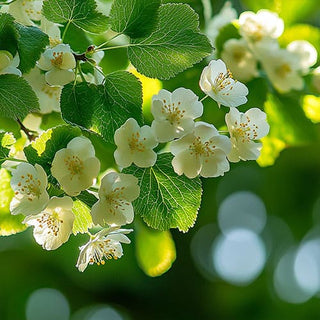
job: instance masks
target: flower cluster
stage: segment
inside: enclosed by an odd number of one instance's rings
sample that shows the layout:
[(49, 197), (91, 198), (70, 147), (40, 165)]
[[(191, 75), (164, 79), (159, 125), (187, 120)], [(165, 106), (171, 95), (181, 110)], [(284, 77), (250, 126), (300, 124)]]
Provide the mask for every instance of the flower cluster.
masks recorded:
[[(301, 90), (304, 85), (303, 76), (310, 72), (310, 67), (316, 63), (317, 59), (317, 52), (313, 45), (304, 40), (297, 40), (290, 43), (284, 48), (280, 47), (278, 39), (283, 33), (284, 29), (284, 23), (277, 13), (264, 9), (260, 10), (256, 13), (250, 11), (241, 13), (237, 21), (237, 16), (235, 11), (232, 7), (228, 2), (218, 15), (216, 15), (208, 25), (207, 30), (208, 35), (210, 38), (212, 33), (211, 28), (216, 25), (216, 21), (220, 21), (219, 28), (233, 21), (239, 26), (239, 32), (240, 38), (232, 38), (225, 41), (221, 55), (221, 57), (229, 67), (234, 76), (241, 81), (247, 82), (254, 78), (258, 77), (264, 72), (273, 85), (280, 93), (284, 93), (294, 90)], [(214, 40), (219, 32), (216, 28), (212, 40)], [(264, 70), (259, 70), (258, 63)]]

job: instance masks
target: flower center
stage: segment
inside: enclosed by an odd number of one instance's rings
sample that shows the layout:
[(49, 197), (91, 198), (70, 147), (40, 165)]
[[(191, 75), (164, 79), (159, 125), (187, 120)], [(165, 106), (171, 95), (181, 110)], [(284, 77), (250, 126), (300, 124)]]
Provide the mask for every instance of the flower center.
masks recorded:
[(175, 106), (175, 103), (170, 104), (166, 104), (166, 100), (163, 100), (164, 104), (161, 112), (164, 114), (166, 114), (166, 118), (171, 124), (172, 125), (178, 125), (180, 124), (180, 120), (183, 118), (185, 111), (186, 110), (181, 110), (178, 106), (182, 105), (181, 104), (180, 100), (177, 104), (177, 106)]
[(68, 156), (64, 161), (67, 168), (72, 176), (76, 175), (77, 174), (81, 174), (84, 168), (83, 163), (77, 156), (73, 155), (74, 156)]
[(59, 87), (50, 86), (46, 84), (44, 84), (41, 89), (41, 91), (47, 95), (48, 95), (49, 98), (55, 98), (58, 102), (60, 97), (60, 92), (61, 88)]
[(192, 145), (189, 146), (189, 150), (191, 150), (191, 155), (195, 154), (196, 157), (200, 156), (207, 157), (212, 156), (214, 153), (214, 149), (217, 147), (214, 145), (210, 145), (210, 143), (211, 142), (207, 141), (203, 143), (200, 138), (201, 137), (196, 137), (193, 142)]
[(47, 229), (47, 234), (51, 234), (57, 237), (60, 230), (60, 227), (63, 222), (63, 220), (59, 219), (59, 217), (57, 213), (49, 214), (51, 213), (44, 212), (38, 219), (37, 217), (37, 221), (39, 224), (39, 228), (44, 229), (44, 230)]
[(130, 205), (130, 203), (125, 200), (124, 201), (124, 196), (123, 191), (125, 188), (126, 187), (122, 187), (120, 188), (116, 188), (111, 192), (105, 195), (105, 201), (109, 204), (108, 209), (109, 212), (114, 215), (116, 214), (117, 210), (121, 210), (124, 211), (126, 206)]
[(229, 90), (233, 90), (233, 86), (230, 86), (231, 84), (230, 78), (231, 80), (233, 77), (231, 72), (228, 68), (226, 73), (224, 73), (220, 72), (216, 78), (215, 77), (214, 83), (212, 87), (212, 91), (216, 94), (230, 85)]
[(286, 63), (282, 65), (275, 70), (279, 77), (284, 78), (288, 75), (287, 74), (291, 72), (291, 67), (287, 64)]
[(240, 140), (243, 143), (248, 142), (251, 140), (256, 140), (258, 135), (257, 131), (258, 127), (256, 124), (250, 124), (251, 121), (249, 117), (247, 117), (247, 123), (241, 122), (239, 125), (236, 120), (235, 125), (232, 129), (232, 135), (236, 140)]
[[(138, 132), (134, 132), (136, 133), (132, 133), (131, 137), (128, 140), (129, 147), (131, 151), (132, 152), (136, 151), (140, 152), (144, 152), (145, 151), (145, 147), (143, 143), (140, 140), (140, 133)], [(146, 138), (143, 138), (143, 140), (146, 140)]]
[(27, 195), (29, 201), (33, 201), (34, 198), (39, 198), (42, 192), (41, 191), (41, 181), (37, 178), (33, 177), (33, 175), (29, 173), (26, 174), (28, 175), (21, 175), (21, 180), (18, 184), (18, 186), (17, 190), (15, 193), (17, 196), (19, 193), (23, 195)]
[(52, 60), (51, 58), (51, 63), (54, 67), (59, 68), (60, 68), (61, 65), (63, 61), (63, 52), (53, 52), (53, 54), (54, 58)]
[(89, 260), (89, 264), (93, 264), (95, 263), (98, 265), (104, 265), (105, 263), (104, 259), (108, 260), (114, 258), (115, 260), (119, 257), (116, 256), (116, 251), (113, 245), (113, 241), (109, 239), (104, 239), (106, 240), (101, 240), (96, 243), (91, 244), (93, 245), (93, 246), (91, 255)]

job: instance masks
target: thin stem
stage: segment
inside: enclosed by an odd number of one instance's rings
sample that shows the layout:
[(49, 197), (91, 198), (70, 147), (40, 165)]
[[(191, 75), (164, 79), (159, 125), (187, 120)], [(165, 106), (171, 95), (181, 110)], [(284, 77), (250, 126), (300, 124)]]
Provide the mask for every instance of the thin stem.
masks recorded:
[(207, 97), (210, 97), (207, 95), (203, 97), (200, 101), (200, 102), (204, 101)]
[(119, 33), (117, 34), (111, 38), (109, 39), (105, 42), (96, 47), (96, 49), (99, 49), (107, 44), (119, 36), (123, 34), (121, 33)]
[(229, 131), (223, 130), (222, 130), (217, 131), (221, 134), (229, 134)]
[(20, 159), (9, 157), (4, 158), (0, 159), (3, 161), (8, 161), (21, 162), (28, 163), (28, 161)]
[(20, 129), (26, 134), (28, 139), (31, 141), (33, 141), (38, 135), (35, 131), (29, 130), (31, 129), (26, 128), (20, 120), (21, 119), (17, 119), (18, 124), (20, 125)]
[(86, 62), (90, 62), (88, 63), (91, 64), (94, 68), (95, 69), (105, 78), (106, 76), (102, 70), (101, 67), (98, 66), (93, 63), (89, 60)]
[(79, 72), (81, 78), (83, 82), (87, 82), (85, 78), (81, 69), (81, 67), (79, 61), (77, 61), (77, 69)]
[(68, 29), (70, 25), (71, 21), (69, 20), (64, 30), (62, 37), (62, 42), (63, 42)]

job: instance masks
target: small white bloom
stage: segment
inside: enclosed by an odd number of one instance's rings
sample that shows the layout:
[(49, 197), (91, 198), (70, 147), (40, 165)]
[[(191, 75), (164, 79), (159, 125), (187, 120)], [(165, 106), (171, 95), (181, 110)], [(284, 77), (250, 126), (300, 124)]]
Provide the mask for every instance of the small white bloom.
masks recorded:
[(237, 13), (235, 9), (234, 9), (229, 1), (227, 1), (222, 8), (219, 13), (212, 18), (209, 22), (206, 28), (206, 33), (214, 45), (215, 41), (215, 40), (218, 35), (220, 30), (231, 22), (237, 19)]
[(279, 17), (277, 13), (265, 9), (261, 9), (256, 13), (250, 11), (244, 12), (239, 16), (239, 24), (240, 28), (239, 31), (242, 36), (247, 40), (251, 42), (257, 42), (267, 38), (278, 38), (283, 32), (284, 28), (284, 24), (283, 20)]
[(20, 163), (17, 167), (13, 172), (10, 184), (15, 194), (10, 204), (10, 210), (13, 215), (22, 214), (26, 215), (35, 214), (39, 213), (47, 204), (49, 200), (49, 196), (46, 190), (47, 184), (47, 176), (44, 170), (40, 165), (36, 164), (34, 166), (28, 163)]
[(233, 79), (231, 72), (227, 69), (225, 64), (222, 60), (218, 59), (219, 60), (212, 60), (203, 70), (200, 79), (200, 87), (202, 91), (208, 95), (217, 102), (220, 107), (220, 103), (225, 106), (232, 107), (236, 107), (243, 104), (247, 102), (246, 94), (248, 94), (248, 90), (246, 86), (242, 83), (238, 81)]
[(45, 73), (45, 78), (48, 84), (53, 85), (64, 85), (74, 80), (75, 74), (73, 70), (76, 66), (76, 61), (69, 45), (64, 44), (60, 44), (52, 48), (46, 49), (44, 53), (42, 54), (38, 63), (38, 67), (43, 70), (48, 72)]
[(131, 174), (127, 174), (112, 172), (110, 172), (102, 178), (99, 193), (99, 201), (94, 204), (91, 212), (94, 223), (102, 226), (105, 224), (121, 226), (122, 225), (132, 223), (134, 216), (134, 211), (131, 202), (135, 200), (139, 196), (140, 188), (138, 185), (138, 179)]
[(133, 229), (118, 229), (118, 227), (110, 227), (112, 228), (104, 229), (93, 236), (88, 243), (80, 247), (80, 254), (76, 266), (79, 270), (79, 271), (83, 272), (89, 264), (91, 265), (95, 263), (98, 265), (104, 265), (105, 263), (104, 259), (108, 260), (114, 258), (115, 260), (121, 257), (123, 254), (121, 243), (129, 244), (131, 242), (129, 238), (124, 234), (130, 233)]
[(100, 170), (100, 162), (95, 156), (95, 150), (90, 140), (82, 136), (72, 139), (67, 145), (67, 147), (57, 151), (53, 160), (51, 170), (52, 174), (57, 180), (66, 193), (71, 196), (75, 196), (92, 185), (94, 179), (98, 174)]
[(40, 72), (39, 68), (35, 67), (37, 68), (32, 69), (28, 74), (24, 74), (24, 78), (29, 82), (36, 94), (39, 100), (40, 109), (40, 113), (44, 114), (49, 113), (53, 111), (60, 112), (60, 97), (62, 90), (62, 86), (52, 86), (48, 85), (45, 79), (45, 75)]
[(120, 128), (116, 130), (114, 137), (115, 144), (118, 146), (114, 154), (115, 159), (117, 164), (121, 167), (128, 167), (133, 163), (138, 166), (143, 168), (152, 166), (156, 163), (157, 155), (153, 150), (158, 144), (154, 135), (153, 131), (150, 127), (146, 125), (140, 128), (136, 120), (130, 117)]
[(191, 90), (183, 88), (178, 88), (171, 93), (164, 89), (160, 90), (158, 94), (153, 96), (152, 101), (151, 111), (154, 117), (151, 127), (153, 130), (159, 142), (167, 142), (172, 140), (192, 131), (194, 124), (194, 119), (200, 117), (203, 112), (203, 105), (198, 99), (198, 98)]
[(215, 127), (210, 124), (202, 122), (196, 122), (194, 131), (184, 136), (178, 140), (173, 141), (170, 146), (170, 150), (175, 157), (173, 158), (172, 163), (175, 172), (180, 175), (184, 174), (189, 178), (193, 178), (199, 175), (206, 177), (215, 177), (223, 175), (227, 171), (229, 171), (229, 163), (226, 157), (231, 149), (231, 144), (228, 137), (220, 135)]
[(40, 30), (41, 30), (49, 36), (50, 46), (53, 47), (61, 43), (61, 33), (59, 27), (59, 25), (48, 20), (43, 16), (41, 17)]
[(298, 55), (287, 50), (273, 47), (270, 51), (266, 47), (264, 51), (260, 49), (260, 60), (265, 71), (269, 79), (273, 85), (279, 92), (284, 93), (288, 92), (293, 89), (297, 90), (301, 90), (304, 85), (300, 70), (299, 57)]
[(73, 202), (70, 197), (57, 198), (59, 197), (52, 197), (49, 202), (46, 208), (40, 213), (36, 215), (27, 216), (23, 222), (30, 226), (34, 226), (33, 234), (36, 241), (39, 244), (46, 250), (54, 250), (61, 246), (63, 243), (67, 242), (72, 231), (73, 224), (74, 220), (74, 215), (72, 211)]
[(239, 80), (247, 82), (253, 78), (258, 76), (257, 64), (257, 60), (249, 49), (247, 43), (245, 39), (241, 38), (242, 39), (230, 39), (225, 42), (221, 56), (230, 69), (234, 77)]
[(254, 140), (260, 139), (268, 134), (269, 130), (269, 126), (266, 120), (266, 114), (258, 108), (252, 108), (243, 114), (233, 107), (227, 115), (226, 113), (226, 123), (230, 134), (230, 138), (232, 146), (231, 152), (227, 155), (230, 162), (237, 162), (240, 160), (255, 160), (259, 157), (262, 144), (260, 143), (254, 142)]
[(0, 50), (0, 74), (15, 74), (19, 76), (23, 75), (22, 74), (20, 70), (18, 69), (17, 68), (20, 62), (19, 56), (18, 53), (13, 57), (10, 52), (4, 50)]
[(309, 68), (314, 65), (317, 61), (317, 51), (313, 45), (307, 41), (303, 40), (297, 40), (292, 42), (287, 46), (287, 50), (295, 54), (299, 57), (299, 67), (301, 71), (305, 74), (309, 72)]

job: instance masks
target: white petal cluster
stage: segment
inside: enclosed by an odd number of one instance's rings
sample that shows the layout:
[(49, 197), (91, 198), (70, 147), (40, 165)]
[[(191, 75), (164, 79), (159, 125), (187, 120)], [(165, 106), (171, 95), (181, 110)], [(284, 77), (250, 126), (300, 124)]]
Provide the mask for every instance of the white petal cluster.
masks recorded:
[(224, 44), (223, 49), (221, 56), (223, 60), (231, 71), (234, 77), (239, 80), (245, 82), (249, 81), (253, 78), (258, 76), (257, 64), (257, 60), (254, 55), (250, 50), (245, 39), (241, 38), (242, 39), (231, 39), (227, 40)]
[(19, 76), (23, 75), (22, 74), (21, 71), (17, 68), (19, 65), (20, 61), (18, 53), (13, 57), (10, 52), (4, 50), (0, 50), (0, 74), (15, 74)]
[(266, 114), (258, 108), (252, 108), (243, 114), (234, 108), (231, 108), (229, 113), (225, 117), (226, 122), (230, 136), (232, 147), (231, 152), (227, 155), (230, 162), (237, 162), (241, 160), (255, 160), (260, 156), (261, 143), (255, 142), (255, 141), (267, 135), (269, 131), (269, 126), (266, 120)]
[(98, 224), (102, 226), (106, 224), (119, 226), (131, 223), (134, 217), (134, 211), (131, 202), (135, 200), (139, 196), (140, 188), (138, 185), (138, 179), (131, 174), (127, 174), (112, 172), (110, 172), (102, 178), (99, 193), (99, 200), (93, 205), (91, 213), (94, 224)]
[(91, 141), (87, 138), (81, 136), (73, 139), (68, 143), (66, 148), (60, 149), (55, 155), (52, 164), (51, 170), (52, 174), (57, 180), (66, 193), (71, 196), (75, 196), (92, 185), (93, 181), (100, 171), (100, 162), (95, 156), (95, 151)]
[(129, 229), (119, 229), (116, 227), (110, 227), (112, 228), (104, 229), (93, 236), (88, 243), (80, 247), (80, 254), (76, 266), (82, 273), (87, 267), (89, 263), (91, 265), (95, 263), (98, 265), (104, 265), (105, 261), (104, 259), (108, 260), (113, 258), (116, 259), (120, 258), (123, 254), (121, 243), (129, 244), (131, 241), (125, 234), (129, 233), (133, 230)]
[(229, 164), (227, 157), (231, 149), (231, 144), (228, 137), (220, 135), (215, 127), (210, 124), (202, 122), (196, 122), (194, 131), (171, 143), (170, 148), (171, 151), (174, 156), (172, 163), (175, 172), (180, 175), (184, 174), (189, 178), (194, 178), (199, 175), (206, 177), (215, 177), (223, 175), (227, 171), (229, 171)]
[(72, 211), (73, 203), (72, 199), (69, 197), (57, 198), (59, 197), (52, 197), (49, 201), (47, 206), (40, 214), (27, 216), (23, 222), (29, 226), (33, 226), (34, 228), (33, 234), (36, 241), (39, 244), (46, 250), (54, 250), (61, 246), (63, 243), (67, 242), (72, 231), (73, 224), (74, 220), (74, 215)]
[(160, 90), (158, 94), (153, 96), (151, 110), (154, 120), (151, 126), (159, 142), (166, 142), (171, 141), (176, 138), (178, 138), (192, 130), (194, 126), (194, 119), (200, 117), (203, 112), (203, 105), (198, 99), (198, 98), (191, 90), (183, 88), (178, 88), (171, 93), (164, 89)]
[(219, 106), (222, 105), (229, 107), (237, 107), (247, 102), (246, 94), (248, 94), (248, 90), (246, 86), (242, 83), (238, 81), (233, 79), (231, 72), (227, 69), (225, 64), (222, 60), (218, 59), (219, 60), (212, 60), (207, 67), (203, 69), (200, 79), (200, 86), (201, 90), (217, 102)]
[(114, 157), (116, 162), (119, 166), (124, 168), (129, 166), (133, 163), (138, 166), (143, 168), (152, 166), (156, 163), (157, 155), (153, 150), (158, 144), (158, 143), (152, 129), (147, 125), (140, 127), (135, 119), (129, 118), (120, 128), (116, 130), (114, 137), (115, 144), (117, 145), (117, 149), (114, 153)]
[(45, 74), (45, 78), (46, 82), (50, 85), (58, 85), (62, 86), (74, 80), (75, 78), (75, 74), (73, 70), (76, 66), (76, 61), (69, 45), (64, 44), (60, 44), (52, 48), (49, 48), (45, 50), (37, 64), (40, 69), (47, 71)]
[(239, 16), (239, 25), (240, 27), (239, 32), (247, 41), (252, 42), (256, 42), (272, 38), (274, 39), (280, 37), (283, 32), (284, 28), (284, 24), (283, 20), (279, 17), (277, 13), (265, 9), (261, 9), (256, 13), (250, 11), (244, 12)]
[(46, 190), (47, 184), (47, 176), (44, 170), (40, 165), (36, 164), (34, 166), (28, 163), (20, 163), (17, 167), (13, 172), (10, 184), (14, 192), (14, 196), (10, 204), (10, 210), (13, 215), (21, 214), (25, 215), (29, 215), (36, 214), (43, 210), (47, 204), (49, 200), (49, 196)]

